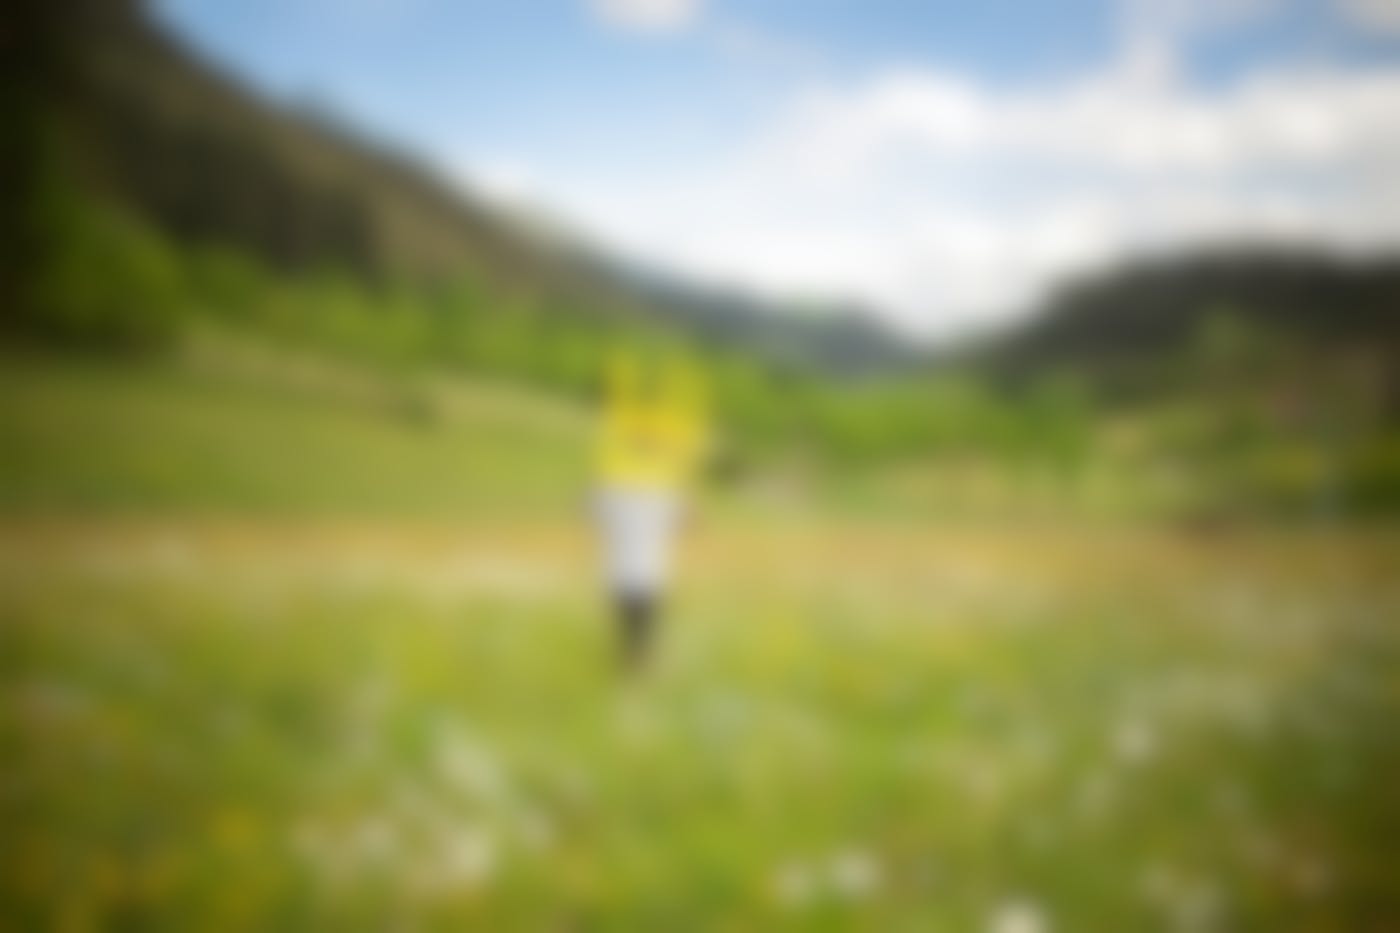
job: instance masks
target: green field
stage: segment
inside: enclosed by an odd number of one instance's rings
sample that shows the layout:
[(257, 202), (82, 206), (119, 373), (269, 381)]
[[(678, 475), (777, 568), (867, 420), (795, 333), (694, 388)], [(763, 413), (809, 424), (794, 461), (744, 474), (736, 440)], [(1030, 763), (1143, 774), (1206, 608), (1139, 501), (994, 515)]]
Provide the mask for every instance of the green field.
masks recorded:
[(581, 506), (584, 413), (496, 387), (445, 381), (385, 382), (333, 367), (214, 345), (170, 365), (7, 359), (0, 381), (0, 705), (0, 929), (538, 929), (1187, 930), (1389, 930), (1400, 924), (1400, 534), (1376, 528), (1178, 530), (1129, 524), (916, 524), (806, 506), (760, 510), (727, 501), (703, 513), (690, 540), (657, 666), (637, 681), (618, 677)]
[(583, 412), (510, 388), (420, 377), (389, 378), (326, 360), (222, 339), (195, 340), (189, 352), (160, 365), (95, 358), (85, 360), (0, 356), (0, 507), (9, 512), (182, 512), (291, 515), (345, 515), (458, 519), (490, 515), (555, 515), (580, 488), (588, 434)]

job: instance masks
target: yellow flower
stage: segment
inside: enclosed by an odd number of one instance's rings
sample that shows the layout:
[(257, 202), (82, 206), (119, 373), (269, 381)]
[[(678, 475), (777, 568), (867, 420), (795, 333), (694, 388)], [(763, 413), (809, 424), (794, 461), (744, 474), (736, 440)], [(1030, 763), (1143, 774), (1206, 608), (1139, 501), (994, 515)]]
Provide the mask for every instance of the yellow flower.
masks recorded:
[(234, 806), (218, 811), (212, 820), (211, 833), (215, 843), (220, 848), (231, 852), (246, 850), (257, 839), (258, 829), (256, 818), (248, 811)]

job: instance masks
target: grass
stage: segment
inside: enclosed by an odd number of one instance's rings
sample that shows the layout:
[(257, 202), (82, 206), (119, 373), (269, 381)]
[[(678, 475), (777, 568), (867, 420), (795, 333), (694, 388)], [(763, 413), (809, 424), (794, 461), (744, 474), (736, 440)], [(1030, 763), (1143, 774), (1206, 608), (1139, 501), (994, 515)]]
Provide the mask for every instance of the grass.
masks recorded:
[(205, 340), (171, 364), (154, 365), (98, 359), (81, 360), (7, 356), (0, 367), (0, 440), (7, 453), (0, 461), (0, 511), (42, 513), (56, 510), (119, 513), (163, 511), (440, 518), (556, 514), (576, 500), (586, 459), (586, 423), (578, 410), (545, 404), (525, 393), (458, 381), (374, 378), (322, 359), (297, 357), (221, 340)]
[[(1151, 527), (942, 527), (802, 511), (764, 518), (727, 508), (704, 516), (688, 546), (657, 663), (641, 680), (618, 677), (587, 534), (569, 505), (581, 428), (574, 416), (506, 394), (444, 386), (427, 427), (373, 401), (375, 391), (323, 373), (270, 385), (247, 362), (202, 361), (165, 369), (43, 362), (5, 368), (6, 518), (0, 526), (0, 929), (855, 929), (868, 930), (1391, 929), (1400, 921), (1400, 739), (1397, 538), (1391, 530), (1245, 531), (1194, 537)], [(482, 443), (494, 449), (483, 489), (458, 490), (457, 464)], [(185, 467), (179, 479), (141, 480), (151, 444)], [(543, 454), (562, 459), (532, 481), (521, 464)], [(245, 471), (211, 466), (262, 445)]]

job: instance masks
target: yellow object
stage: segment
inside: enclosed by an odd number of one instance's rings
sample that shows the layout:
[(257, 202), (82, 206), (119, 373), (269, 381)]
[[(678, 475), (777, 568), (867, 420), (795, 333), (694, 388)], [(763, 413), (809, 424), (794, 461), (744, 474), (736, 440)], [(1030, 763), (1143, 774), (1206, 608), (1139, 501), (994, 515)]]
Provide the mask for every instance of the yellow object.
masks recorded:
[(599, 435), (597, 463), (600, 480), (606, 485), (680, 491), (689, 483), (704, 456), (707, 440), (703, 394), (699, 375), (692, 367), (673, 362), (657, 373), (644, 373), (633, 358), (619, 355), (609, 362), (602, 420)]

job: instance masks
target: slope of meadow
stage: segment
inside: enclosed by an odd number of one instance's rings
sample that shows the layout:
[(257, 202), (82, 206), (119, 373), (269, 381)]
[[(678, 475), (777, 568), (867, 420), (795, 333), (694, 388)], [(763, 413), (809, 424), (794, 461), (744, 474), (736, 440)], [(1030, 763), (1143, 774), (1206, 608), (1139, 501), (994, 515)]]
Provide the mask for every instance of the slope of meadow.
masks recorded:
[[(527, 233), (403, 159), (246, 93), (152, 26), (135, 0), (18, 4), (11, 114), (24, 196), (5, 219), (0, 378), (0, 929), (574, 929), (1147, 930), (1400, 929), (1400, 541), (1394, 528), (1352, 520), (1400, 510), (1391, 316), (1395, 270), (1240, 268), (1150, 271), (1082, 288), (1027, 334), (949, 367), (848, 385), (829, 376), (906, 359), (854, 318), (758, 319), (749, 303), (627, 276), (586, 250)], [(734, 487), (698, 510), (655, 666), (639, 678), (620, 677), (585, 520), (590, 393), (602, 362), (622, 344), (660, 339), (697, 356), (737, 451), (724, 466)]]
[(0, 531), (0, 742), (6, 750), (0, 905), (18, 928), (107, 926), (315, 929), (715, 929), (1387, 929), (1400, 913), (1393, 843), (1400, 827), (1395, 542), (1381, 537), (1266, 535), (1203, 547), (1151, 532), (906, 532), (844, 525), (706, 527), (692, 543), (660, 662), (641, 682), (619, 681), (584, 539), (572, 523), (434, 527), (166, 519), (6, 523)]
[(364, 515), (452, 519), (496, 513), (518, 516), (541, 510), (554, 513), (578, 497), (586, 454), (586, 422), (579, 408), (495, 385), (420, 376), (395, 378), (318, 357), (217, 337), (205, 337), (171, 360), (153, 364), (100, 358), (8, 357), (0, 371), (0, 439), (10, 455), (0, 460), (0, 508), (9, 511), (160, 511)]
[(442, 929), (772, 929), (1389, 929), (1400, 915), (1394, 841), (1400, 829), (1397, 542), (1392, 531), (1234, 530), (1200, 538), (1149, 526), (945, 526), (841, 517), (824, 508), (708, 511), (689, 540), (659, 664), (639, 681), (618, 678), (578, 501), (587, 425), (578, 410), (485, 384), (382, 378), (315, 360), (209, 339), (164, 365), (11, 358), (0, 371), (3, 518), (0, 529), (0, 917), (17, 928)]

